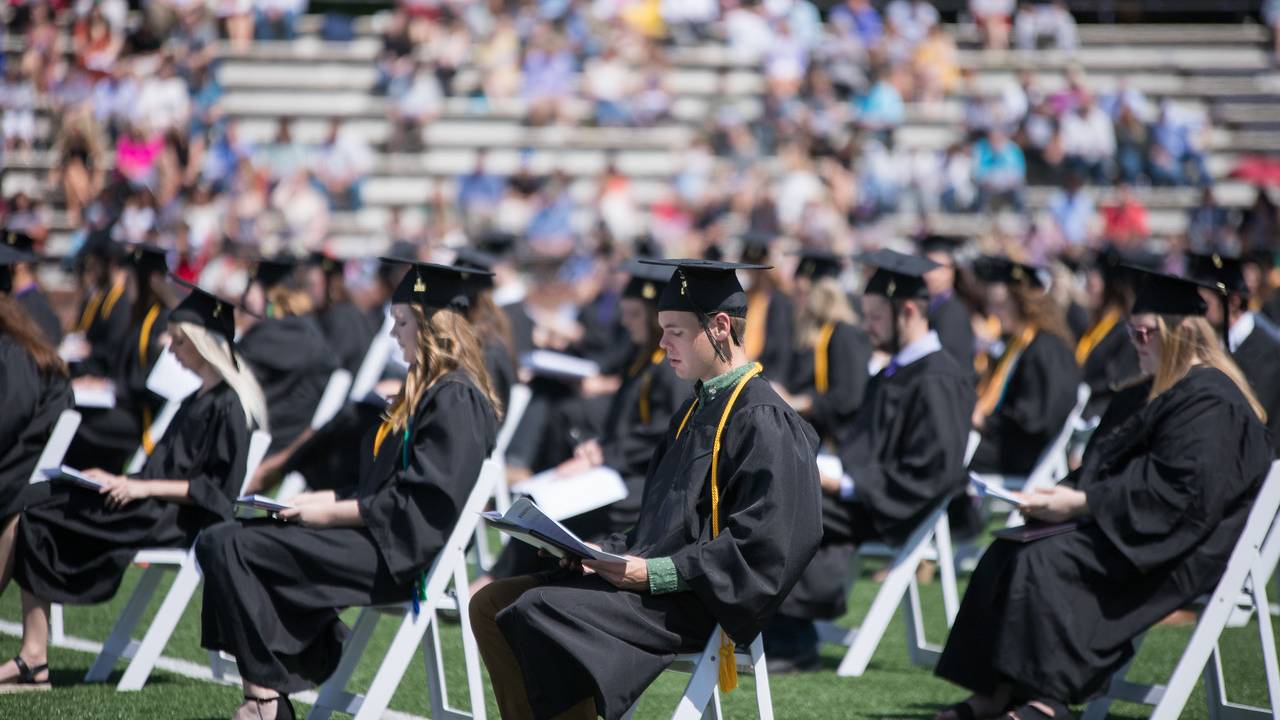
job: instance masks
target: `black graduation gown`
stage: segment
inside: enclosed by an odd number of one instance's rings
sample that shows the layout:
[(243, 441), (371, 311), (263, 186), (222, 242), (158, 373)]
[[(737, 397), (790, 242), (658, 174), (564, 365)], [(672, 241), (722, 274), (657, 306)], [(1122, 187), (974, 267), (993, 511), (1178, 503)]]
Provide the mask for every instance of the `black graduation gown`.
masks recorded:
[(19, 501), (52, 430), (63, 410), (73, 407), (74, 398), (66, 376), (55, 372), (41, 373), (30, 354), (10, 336), (0, 333), (0, 519), (8, 517), (21, 508)]
[(972, 311), (964, 302), (952, 294), (932, 304), (928, 317), (930, 328), (937, 333), (944, 350), (950, 354), (962, 368), (972, 372), (974, 366), (975, 340), (972, 324)]
[(816, 386), (815, 348), (796, 349), (790, 363), (790, 374), (786, 382), (787, 391), (794, 395), (808, 395), (812, 401), (812, 406), (807, 416), (824, 444), (835, 444), (849, 432), (864, 395), (869, 376), (868, 367), (872, 352), (870, 341), (862, 330), (846, 323), (836, 323), (825, 349), (827, 388), (820, 392)]
[(901, 542), (942, 498), (967, 485), (964, 458), (975, 395), (970, 375), (944, 350), (933, 352), (887, 375), (884, 369), (870, 380), (862, 409), (839, 452), (844, 470), (855, 482), (855, 497), (850, 503), (824, 494), (822, 546), (781, 609), (788, 616), (804, 618), (835, 618), (845, 613), (850, 558), (857, 545), (874, 539), (893, 544)]
[(648, 557), (669, 557), (691, 591), (656, 595), (618, 590), (596, 576), (549, 577), (496, 616), (498, 624), (519, 660), (536, 718), (551, 718), (593, 694), (598, 712), (610, 720), (619, 718), (676, 654), (703, 648), (718, 621), (738, 645), (748, 644), (762, 629), (813, 554), (820, 536), (820, 488), (815, 460), (817, 438), (811, 427), (781, 400), (762, 377), (750, 379), (739, 396), (723, 432), (717, 472), (720, 492), (720, 536), (711, 538), (709, 481), (714, 434), (730, 392), (726, 390), (697, 411), (677, 438), (677, 429), (693, 399), (677, 410), (649, 466), (640, 518), (636, 527), (601, 544), (606, 550)]
[(338, 497), (357, 500), (364, 528), (313, 528), (267, 520), (223, 523), (208, 529), (199, 538), (195, 550), (205, 576), (201, 644), (211, 650), (224, 650), (236, 656), (242, 678), (288, 695), (324, 682), (336, 668), (348, 630), (337, 614), (342, 609), (410, 600), (413, 585), (443, 547), (495, 441), (498, 421), (489, 402), (465, 373), (455, 369), (426, 390), (416, 408), (407, 440), (404, 433), (389, 433), (375, 458), (373, 452), (374, 432), (364, 437), (359, 483)]
[(630, 347), (629, 336), (620, 321), (620, 296), (613, 292), (603, 292), (580, 310), (578, 320), (583, 328), (583, 336), (571, 353), (598, 362), (604, 375), (619, 375), (624, 370)]
[(482, 348), (484, 359), (485, 367), (495, 394), (502, 403), (504, 410), (509, 404), (511, 388), (517, 381), (515, 362), (511, 352), (507, 347), (504, 341), (496, 338), (486, 338)]
[(1280, 340), (1273, 336), (1264, 327), (1256, 326), (1246, 339), (1236, 349), (1232, 356), (1248, 381), (1253, 391), (1266, 412), (1273, 446), (1280, 456)]
[(976, 472), (1025, 475), (1033, 468), (1040, 454), (1057, 436), (1075, 404), (1081, 376), (1072, 351), (1060, 337), (1041, 330), (1032, 340), (1017, 359), (1008, 379), (1003, 396), (993, 413), (986, 419), (981, 441), (970, 467)]
[(161, 337), (167, 330), (168, 311), (161, 307), (150, 325), (146, 326), (145, 320), (132, 323), (115, 363), (114, 381), (116, 404), (113, 408), (79, 408), (82, 420), (75, 439), (68, 450), (65, 462), (74, 467), (100, 467), (119, 473), (142, 442), (144, 421), (157, 415), (165, 402), (163, 398), (147, 389), (146, 381), (156, 361), (164, 349)]
[(81, 318), (89, 308), (94, 310), (87, 327), (83, 331), (90, 348), (88, 357), (72, 365), (71, 371), (73, 376), (111, 377), (116, 373), (115, 362), (122, 356), (124, 343), (128, 342), (130, 324), (131, 306), (127, 298), (120, 296), (111, 303), (112, 288), (97, 290), (81, 309)]
[(354, 376), (358, 371), (375, 335), (382, 325), (375, 325), (371, 316), (363, 312), (348, 300), (331, 304), (317, 315), (317, 321), (333, 355), (337, 366), (347, 370)]
[(15, 578), (21, 587), (50, 602), (89, 604), (106, 601), (114, 595), (137, 549), (157, 547), (189, 548), (199, 530), (232, 516), (232, 502), (244, 480), (250, 434), (243, 409), (235, 390), (224, 383), (186, 398), (137, 479), (188, 480), (190, 506), (154, 498), (136, 500), (118, 510), (108, 509), (99, 493), (61, 483), (41, 483), (30, 487), (31, 498), (21, 514), (17, 533)]
[(336, 367), (334, 358), (325, 339), (312, 319), (296, 316), (264, 319), (253, 326), (238, 341), (237, 348), (242, 358), (248, 362), (265, 395), (272, 440), (270, 451), (276, 452), (290, 444), (309, 426), (331, 374)]
[(1137, 353), (1129, 338), (1123, 322), (1118, 322), (1090, 352), (1081, 369), (1082, 381), (1088, 384), (1092, 392), (1084, 414), (1085, 418), (1098, 417), (1105, 412), (1107, 404), (1115, 393), (1115, 387), (1141, 374)]
[(1070, 703), (1082, 702), (1104, 687), (1110, 675), (1133, 656), (1132, 640), (1162, 618), (1211, 590), (1222, 574), (1273, 456), (1264, 428), (1232, 381), (1217, 369), (1193, 368), (1187, 376), (1098, 440), (1082, 467), (1064, 481), (1086, 492), (1092, 516), (1075, 531), (1024, 544), (997, 539), (985, 553), (973, 575), (936, 672), (941, 677), (979, 693), (990, 694), (998, 683), (1011, 681), (1032, 696)]
[(794, 316), (793, 303), (785, 293), (774, 289), (770, 293), (766, 317), (764, 343), (759, 355), (756, 359), (764, 368), (764, 373), (767, 377), (784, 381), (790, 376), (793, 349), (794, 327)]
[(33, 286), (16, 294), (16, 298), (26, 311), (30, 318), (39, 326), (46, 338), (55, 348), (59, 346), (63, 337), (61, 324), (44, 293), (37, 287)]

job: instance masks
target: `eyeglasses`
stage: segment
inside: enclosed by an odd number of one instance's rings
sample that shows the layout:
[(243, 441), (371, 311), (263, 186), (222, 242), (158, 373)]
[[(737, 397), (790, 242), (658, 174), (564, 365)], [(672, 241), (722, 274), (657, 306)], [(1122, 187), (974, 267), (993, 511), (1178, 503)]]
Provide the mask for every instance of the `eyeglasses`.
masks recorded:
[(1159, 328), (1151, 326), (1138, 326), (1127, 322), (1126, 326), (1129, 337), (1136, 344), (1141, 345), (1145, 345), (1159, 333)]

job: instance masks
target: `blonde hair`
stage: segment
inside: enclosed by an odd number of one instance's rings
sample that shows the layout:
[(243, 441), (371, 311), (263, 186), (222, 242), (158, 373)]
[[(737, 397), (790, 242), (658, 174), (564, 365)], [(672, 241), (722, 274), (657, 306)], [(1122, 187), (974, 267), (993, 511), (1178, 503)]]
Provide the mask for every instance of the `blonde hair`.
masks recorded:
[(1197, 362), (1217, 369), (1227, 375), (1239, 389), (1255, 414), (1262, 422), (1266, 423), (1266, 412), (1250, 387), (1241, 370), (1222, 347), (1217, 335), (1211, 325), (1205, 318), (1197, 316), (1174, 316), (1156, 315), (1161, 353), (1159, 367), (1155, 373), (1149, 401), (1169, 389), (1185, 376), (1192, 365)]
[(243, 359), (237, 355), (233, 364), (231, 347), (224, 336), (211, 332), (202, 326), (193, 323), (179, 322), (172, 327), (184, 335), (200, 355), (236, 393), (251, 429), (269, 430), (265, 398), (261, 388)]
[(459, 312), (449, 309), (436, 309), (428, 313), (417, 304), (408, 306), (417, 324), (416, 347), (405, 382), (384, 417), (395, 432), (406, 428), (412, 413), (425, 392), (445, 374), (460, 368), (466, 371), (492, 405), (499, 420), (503, 412), (502, 403), (495, 392), (483, 358), (480, 342), (471, 323)]
[(291, 288), (281, 285), (274, 287), (266, 293), (265, 299), (271, 311), (270, 316), (275, 317), (292, 317), (310, 314), (314, 309), (314, 304), (310, 296), (305, 290)]
[(838, 278), (824, 277), (813, 282), (806, 304), (800, 309), (796, 327), (796, 343), (802, 348), (813, 348), (818, 341), (823, 326), (828, 323), (842, 323), (853, 325), (857, 323), (857, 318), (848, 297), (840, 283)]

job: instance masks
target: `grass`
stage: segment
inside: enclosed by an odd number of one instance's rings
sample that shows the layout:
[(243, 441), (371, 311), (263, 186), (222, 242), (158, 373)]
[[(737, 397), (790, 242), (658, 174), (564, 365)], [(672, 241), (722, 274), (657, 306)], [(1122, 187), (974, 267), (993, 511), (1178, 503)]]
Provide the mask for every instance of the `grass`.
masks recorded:
[[(895, 618), (867, 672), (860, 678), (839, 678), (834, 673), (842, 653), (832, 645), (823, 649), (824, 668), (818, 673), (771, 678), (775, 716), (786, 719), (931, 718), (937, 707), (962, 699), (965, 692), (908, 663), (901, 616)], [(84, 685), (81, 680), (94, 658), (82, 652), (54, 648), (49, 655), (56, 687), (52, 692), (0, 696), (0, 717), (57, 718), (61, 720), (111, 720), (137, 718), (162, 718), (174, 720), (226, 720), (240, 703), (240, 688), (217, 685), (157, 671), (142, 692), (117, 694), (113, 687), (124, 667), (121, 662), (108, 685)], [(1228, 629), (1221, 643), (1232, 700), (1264, 706), (1268, 705), (1256, 619), (1246, 628)], [(1138, 681), (1162, 681), (1168, 677), (1188, 638), (1192, 628), (1158, 627), (1149, 633), (1129, 677)], [(117, 598), (105, 605), (65, 608), (67, 634), (102, 642), (141, 573), (133, 568)], [(687, 676), (667, 672), (643, 695), (636, 718), (666, 718), (675, 706)], [(199, 596), (198, 592), (165, 651), (167, 656), (202, 662), (208, 657), (199, 646)], [(467, 706), (459, 627), (443, 625), (444, 652), (454, 706)], [(392, 703), (392, 708), (419, 715), (428, 715), (428, 704), (421, 659), (411, 666)], [(869, 577), (875, 566), (868, 562), (851, 595), (850, 612), (842, 623), (852, 627), (868, 608), (878, 585)], [(383, 622), (356, 676), (360, 688), (367, 687), (395, 628), (391, 622)], [(755, 718), (754, 689), (751, 679), (744, 676), (740, 688), (723, 699), (727, 718)], [(940, 593), (936, 584), (924, 588), (926, 624), (931, 639), (944, 637)], [(20, 619), (17, 589), (10, 589), (0, 600), (0, 618), (11, 621)], [(1207, 718), (1203, 688), (1198, 686), (1182, 717)], [(1112, 718), (1144, 718), (1150, 710), (1136, 705), (1115, 704)], [(18, 647), (18, 639), (0, 635), (0, 657), (11, 657)], [(488, 693), (489, 717), (497, 718), (492, 693)]]

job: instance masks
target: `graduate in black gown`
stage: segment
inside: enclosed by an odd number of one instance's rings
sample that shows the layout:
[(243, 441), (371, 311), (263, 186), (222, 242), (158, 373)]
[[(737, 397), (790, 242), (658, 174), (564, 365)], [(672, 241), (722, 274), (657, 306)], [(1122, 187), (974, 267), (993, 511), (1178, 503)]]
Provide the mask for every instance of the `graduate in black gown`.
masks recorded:
[[(597, 541), (632, 527), (638, 518), (647, 470), (655, 448), (660, 444), (675, 413), (691, 395), (692, 385), (678, 376), (665, 361), (665, 351), (660, 347), (661, 329), (658, 323), (657, 298), (672, 274), (669, 267), (632, 261), (623, 266), (631, 274), (620, 301), (620, 318), (630, 337), (630, 351), (621, 386), (611, 399), (601, 437), (584, 441), (577, 446), (572, 457), (561, 462), (556, 468), (558, 475), (569, 476), (603, 465), (619, 472), (629, 492), (625, 499), (566, 520), (564, 524), (585, 540)], [(508, 542), (489, 574), (499, 578), (523, 575), (555, 566), (553, 560), (538, 556), (536, 549), (524, 543)]]
[(996, 717), (1013, 707), (1012, 718), (1027, 720), (1069, 716), (1066, 705), (1083, 702), (1105, 687), (1109, 677), (1134, 655), (1133, 639), (1163, 618), (1212, 589), (1222, 573), (1273, 457), (1260, 406), (1203, 315), (1207, 306), (1193, 283), (1168, 276), (1148, 274), (1132, 309), (1130, 328), (1143, 370), (1154, 375), (1150, 397), (1141, 409), (1091, 442), (1083, 465), (1057, 486), (1023, 496), (1023, 513), (1035, 522), (1076, 522), (1074, 530), (1026, 543), (997, 539), (986, 551), (972, 577), (935, 673), (975, 693), (967, 701), (938, 713), (939, 720)]
[(336, 366), (335, 358), (311, 311), (310, 297), (297, 279), (298, 262), (290, 257), (259, 260), (244, 299), (245, 306), (250, 312), (262, 314), (261, 320), (250, 317), (239, 343), (240, 350), (265, 393), (273, 436), (269, 454), (272, 465), (281, 453), (299, 443), (299, 436), (309, 427), (322, 394)]
[(74, 330), (82, 336), (86, 345), (84, 358), (71, 363), (70, 370), (73, 376), (112, 377), (116, 371), (115, 363), (123, 354), (123, 347), (129, 337), (131, 306), (128, 291), (130, 268), (124, 263), (124, 247), (99, 236), (96, 242), (92, 236), (89, 245), (81, 252), (78, 263), (85, 295)]
[(871, 541), (899, 544), (939, 502), (966, 486), (964, 458), (974, 397), (971, 373), (944, 350), (936, 331), (930, 329), (927, 317), (928, 290), (922, 276), (936, 266), (923, 258), (883, 250), (860, 256), (860, 260), (878, 269), (868, 282), (863, 295), (864, 326), (875, 347), (892, 355), (891, 362), (871, 379), (854, 425), (838, 448), (844, 476), (823, 478), (823, 538), (819, 551), (789, 595), (765, 637), (771, 672), (806, 671), (818, 667), (818, 638), (813, 620), (838, 618), (845, 612), (851, 557), (858, 545)]
[(974, 368), (975, 338), (972, 323), (973, 310), (956, 294), (956, 268), (955, 253), (967, 242), (965, 237), (934, 234), (926, 236), (919, 243), (921, 255), (939, 266), (926, 274), (925, 279), (929, 292), (928, 316), (930, 327), (937, 333), (945, 351), (952, 355), (963, 369)]
[(1125, 331), (1125, 318), (1134, 298), (1137, 267), (1155, 268), (1161, 259), (1130, 250), (1123, 252), (1108, 246), (1100, 252), (1086, 272), (1086, 290), (1093, 308), (1090, 323), (1075, 345), (1075, 360), (1081, 369), (1083, 382), (1089, 385), (1091, 393), (1083, 418), (1101, 417), (1118, 387), (1129, 384), (1142, 374), (1138, 366), (1136, 353)]
[(697, 260), (660, 261), (678, 266), (657, 303), (667, 361), (680, 377), (695, 381), (695, 395), (677, 410), (650, 462), (638, 524), (630, 532), (609, 538), (601, 547), (627, 556), (626, 564), (583, 563), (593, 574), (583, 574), (576, 564), (551, 573), (495, 581), (478, 592), (469, 606), (473, 627), (503, 718), (620, 718), (676, 654), (703, 648), (718, 623), (734, 643), (749, 644), (760, 632), (815, 551), (820, 535), (820, 493), (815, 457), (817, 438), (811, 427), (776, 395), (755, 364), (747, 360), (742, 344), (747, 299), (733, 272), (744, 265)]
[(1206, 317), (1226, 343), (1233, 359), (1240, 368), (1267, 415), (1272, 441), (1280, 455), (1280, 331), (1264, 316), (1249, 310), (1249, 296), (1240, 259), (1216, 254), (1187, 254), (1187, 276), (1207, 286), (1200, 291), (1208, 304)]
[(316, 309), (315, 316), (339, 367), (345, 369), (355, 377), (374, 337), (380, 326), (374, 324), (374, 318), (356, 306), (349, 296), (343, 276), (344, 264), (341, 260), (316, 251), (309, 256), (308, 279)]
[(472, 290), (468, 318), (481, 339), (486, 368), (497, 395), (506, 408), (509, 402), (511, 388), (517, 381), (515, 352), (510, 317), (497, 306), (493, 299), (494, 285), (493, 267), (499, 263), (497, 256), (469, 247), (464, 247), (458, 250), (453, 264), (458, 267), (479, 269), (485, 272), (470, 277)]
[[(62, 411), (74, 405), (66, 366), (22, 307), (11, 298), (0, 294), (0, 518), (7, 519), (20, 509), (22, 496), (37, 461)], [(0, 248), (0, 259), (4, 254), (5, 248)]]
[[(11, 690), (38, 687), (46, 681), (49, 603), (88, 604), (104, 602), (114, 596), (137, 550), (157, 547), (188, 548), (202, 528), (232, 517), (232, 502), (244, 480), (251, 428), (264, 426), (264, 405), (255, 381), (234, 356), (234, 307), (196, 288), (171, 313), (171, 346), (178, 362), (199, 376), (203, 385), (185, 400), (139, 474), (127, 478), (92, 467), (84, 473), (104, 484), (100, 492), (55, 480), (28, 486), (22, 511), (7, 521), (0, 539), (0, 566), (13, 568), (13, 578), (22, 589), (24, 635), (21, 650), (15, 660), (0, 666), (0, 682)], [(10, 579), (0, 576), (0, 593)]]
[(227, 522), (203, 532), (195, 549), (205, 576), (201, 645), (236, 655), (247, 699), (236, 717), (293, 718), (287, 695), (322, 683), (336, 668), (348, 630), (338, 616), (344, 607), (406, 602), (417, 590), (423, 574), (445, 543), (495, 441), (500, 411), (484, 370), (479, 342), (465, 318), (468, 291), (459, 268), (414, 263), (393, 296), (394, 336), (411, 363), (407, 381), (378, 429), (365, 435), (359, 482), (339, 492), (328, 491), (299, 495), (278, 520)]
[(63, 335), (62, 326), (47, 297), (38, 284), (36, 270), (39, 260), (36, 254), (34, 238), (24, 233), (15, 231), (5, 231), (5, 244), (12, 249), (28, 255), (26, 259), (13, 263), (10, 267), (10, 287), (6, 292), (18, 301), (41, 329), (47, 339), (55, 348), (60, 345)]
[(841, 257), (827, 251), (806, 250), (801, 253), (793, 281), (793, 302), (798, 312), (795, 322), (796, 329), (789, 375), (785, 380), (774, 380), (775, 391), (814, 426), (823, 444), (833, 447), (846, 435), (862, 402), (869, 375), (872, 347), (865, 332), (857, 326), (857, 318), (839, 278), (842, 270)]
[(1070, 334), (1060, 310), (1046, 293), (1040, 270), (1002, 257), (988, 257), (985, 262), (989, 312), (997, 316), (1008, 335), (1003, 353), (980, 384), (972, 425), (982, 433), (982, 440), (970, 465), (974, 472), (1025, 475), (1031, 471), (1043, 450), (1056, 439), (1076, 402), (1080, 375), (1070, 345)]
[(80, 427), (67, 453), (67, 464), (77, 467), (102, 467), (114, 472), (123, 471), (127, 462), (140, 447), (150, 455), (158, 438), (151, 436), (151, 424), (164, 405), (164, 399), (146, 387), (148, 377), (164, 348), (172, 295), (168, 281), (166, 251), (152, 245), (133, 245), (126, 248), (126, 261), (133, 272), (128, 275), (129, 329), (112, 368), (114, 373), (105, 379), (87, 375), (76, 378), (72, 385), (96, 388), (110, 382), (115, 394), (115, 406), (110, 408), (80, 408), (82, 419)]
[[(795, 314), (792, 303), (774, 270), (770, 268), (745, 272), (750, 284), (747, 293), (748, 308), (743, 341), (748, 358), (761, 363), (767, 378), (784, 383), (790, 375), (793, 347)], [(750, 233), (743, 240), (741, 262), (749, 264), (764, 264), (769, 262), (773, 235), (765, 233)]]

